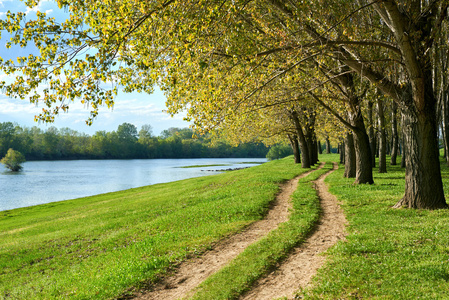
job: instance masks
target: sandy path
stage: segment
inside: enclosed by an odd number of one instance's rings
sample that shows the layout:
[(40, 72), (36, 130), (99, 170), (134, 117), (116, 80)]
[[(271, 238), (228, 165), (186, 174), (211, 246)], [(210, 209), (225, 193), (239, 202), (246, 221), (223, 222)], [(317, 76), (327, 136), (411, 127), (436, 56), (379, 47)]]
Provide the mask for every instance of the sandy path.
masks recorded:
[(256, 222), (247, 227), (244, 231), (225, 239), (214, 246), (213, 250), (207, 252), (200, 257), (189, 260), (181, 264), (177, 271), (173, 276), (165, 278), (150, 291), (143, 292), (137, 295), (135, 299), (162, 299), (166, 300), (186, 297), (191, 290), (197, 286), (209, 276), (216, 272), (242, 252), (245, 248), (278, 227), (279, 224), (288, 220), (289, 210), (290, 195), (296, 190), (299, 179), (304, 177), (315, 170), (311, 170), (289, 181), (281, 186), (281, 189), (265, 219)]
[(343, 213), (337, 202), (336, 197), (328, 192), (328, 189), (323, 180), (338, 167), (335, 163), (333, 170), (323, 175), (314, 182), (318, 195), (320, 199), (323, 212), (320, 221), (316, 230), (300, 247), (296, 248), (293, 252), (283, 263), (278, 269), (271, 273), (266, 277), (258, 281), (253, 289), (239, 299), (255, 299), (259, 300), (286, 297), (289, 299), (294, 299), (294, 293), (302, 288), (306, 287), (316, 272), (323, 264), (325, 260), (325, 255), (319, 255), (345, 237), (345, 225), (347, 222)]

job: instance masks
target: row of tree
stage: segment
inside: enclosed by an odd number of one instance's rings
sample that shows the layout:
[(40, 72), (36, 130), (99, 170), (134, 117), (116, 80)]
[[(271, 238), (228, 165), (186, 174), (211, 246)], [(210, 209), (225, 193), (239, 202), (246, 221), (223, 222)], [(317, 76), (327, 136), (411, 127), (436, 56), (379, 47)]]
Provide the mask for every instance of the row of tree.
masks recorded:
[[(298, 161), (307, 167), (316, 162), (317, 139), (325, 137), (339, 139), (344, 135), (347, 161), (355, 161), (355, 184), (373, 184), (373, 151), (384, 151), (387, 145), (385, 108), (391, 111), (392, 149), (396, 148), (401, 134), (406, 169), (404, 197), (397, 203), (397, 207), (424, 208), (447, 208), (439, 163), (438, 126), (442, 120), (445, 149), (449, 130), (448, 38), (449, 34), (448, 1), (398, 0), (367, 1), (287, 0), (237, 0), (233, 1), (213, 0), (138, 0), (92, 1), (57, 1), (71, 16), (61, 24), (39, 12), (36, 20), (25, 20), (26, 13), (8, 13), (6, 19), (0, 21), (0, 28), (13, 37), (6, 45), (12, 48), (33, 43), (39, 53), (14, 60), (0, 61), (0, 68), (7, 74), (15, 74), (15, 81), (0, 84), (7, 95), (47, 104), (39, 119), (50, 122), (61, 111), (66, 111), (71, 100), (90, 104), (92, 108), (89, 124), (97, 114), (99, 105), (112, 106), (118, 86), (127, 91), (151, 92), (156, 83), (166, 92), (170, 114), (186, 111), (198, 130), (216, 130), (232, 141), (244, 142), (257, 137), (269, 142), (290, 140)], [(378, 147), (374, 147), (374, 127), (379, 137)], [(377, 109), (378, 122), (373, 122), (373, 106)], [(105, 89), (105, 83), (116, 83), (111, 90)], [(26, 2), (32, 7), (37, 1)]]
[(124, 123), (118, 126), (117, 130), (109, 132), (103, 131), (98, 131), (92, 136), (66, 128), (58, 129), (53, 127), (43, 130), (37, 127), (28, 128), (9, 122), (2, 122), (0, 126), (0, 157), (4, 157), (10, 148), (24, 154), (27, 160), (87, 159), (114, 159), (147, 158), (203, 158), (212, 157), (216, 158), (229, 157), (265, 157), (269, 149), (261, 143), (246, 143), (234, 147), (223, 141), (212, 141), (210, 136), (194, 138), (192, 130), (187, 128), (171, 128), (163, 131), (160, 136), (153, 136), (151, 125), (143, 125), (139, 131), (135, 125), (128, 123)]

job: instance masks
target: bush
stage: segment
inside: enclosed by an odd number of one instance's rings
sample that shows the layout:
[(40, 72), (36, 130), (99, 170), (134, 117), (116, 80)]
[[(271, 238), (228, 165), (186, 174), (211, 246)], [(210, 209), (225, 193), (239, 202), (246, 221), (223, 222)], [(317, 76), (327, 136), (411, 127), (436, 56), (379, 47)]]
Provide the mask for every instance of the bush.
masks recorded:
[(6, 157), (2, 158), (0, 162), (6, 166), (4, 167), (6, 167), (12, 171), (16, 172), (21, 170), (22, 168), (21, 163), (25, 162), (25, 158), (21, 153), (10, 148), (7, 152)]
[(286, 145), (276, 145), (272, 147), (271, 147), (269, 151), (266, 156), (267, 159), (271, 161), (271, 160), (280, 159), (293, 154), (293, 152), (290, 146)]

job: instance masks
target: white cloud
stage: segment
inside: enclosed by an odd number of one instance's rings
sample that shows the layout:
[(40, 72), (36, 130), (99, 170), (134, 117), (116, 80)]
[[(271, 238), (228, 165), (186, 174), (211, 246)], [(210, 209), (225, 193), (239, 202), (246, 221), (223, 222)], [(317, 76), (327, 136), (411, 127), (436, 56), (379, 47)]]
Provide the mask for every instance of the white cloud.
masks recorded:
[(5, 3), (7, 2), (11, 2), (14, 0), (0, 0), (0, 7), (5, 7)]
[(0, 104), (1, 110), (3, 114), (18, 114), (22, 113), (29, 114), (34, 113), (36, 112), (38, 108), (34, 105), (30, 103), (25, 100), (11, 99), (1, 94), (0, 99)]
[(4, 73), (0, 73), (0, 81), (5, 81), (6, 83), (10, 83), (14, 82), (15, 76), (13, 75), (9, 75)]
[[(47, 6), (48, 0), (42, 0), (37, 3), (39, 4), (32, 8), (28, 7), (26, 7), (25, 13), (27, 16), (31, 13), (37, 13), (35, 12), (39, 11), (43, 12), (45, 8), (44, 6)], [(53, 9), (48, 9), (44, 12), (48, 15), (51, 14), (53, 11)]]

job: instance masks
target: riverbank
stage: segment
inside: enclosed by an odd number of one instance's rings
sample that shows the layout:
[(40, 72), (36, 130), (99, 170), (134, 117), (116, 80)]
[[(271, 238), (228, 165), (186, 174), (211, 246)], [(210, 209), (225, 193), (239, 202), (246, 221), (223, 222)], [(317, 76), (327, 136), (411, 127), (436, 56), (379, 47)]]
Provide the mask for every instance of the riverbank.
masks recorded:
[(264, 163), (267, 159), (254, 159), (248, 158), (238, 159), (229, 158), (225, 159), (146, 159), (124, 160), (92, 160), (24, 162), (24, 171), (15, 173), (7, 171), (2, 171), (4, 166), (0, 165), (0, 211), (64, 200), (73, 199), (144, 186), (153, 184), (171, 182), (191, 178), (211, 175), (205, 170), (219, 170), (224, 173), (225, 169), (252, 166), (256, 163)]
[(237, 232), (265, 215), (279, 188), (278, 184), (290, 179), (308, 170), (293, 164), (292, 159), (284, 159), (239, 171), (173, 182), (95, 196), (0, 212), (0, 263), (1, 275), (0, 298), (27, 299), (79, 298), (104, 299), (120, 296), (132, 287), (139, 287), (145, 282), (154, 281), (168, 272), (181, 261), (204, 252), (220, 239)]

